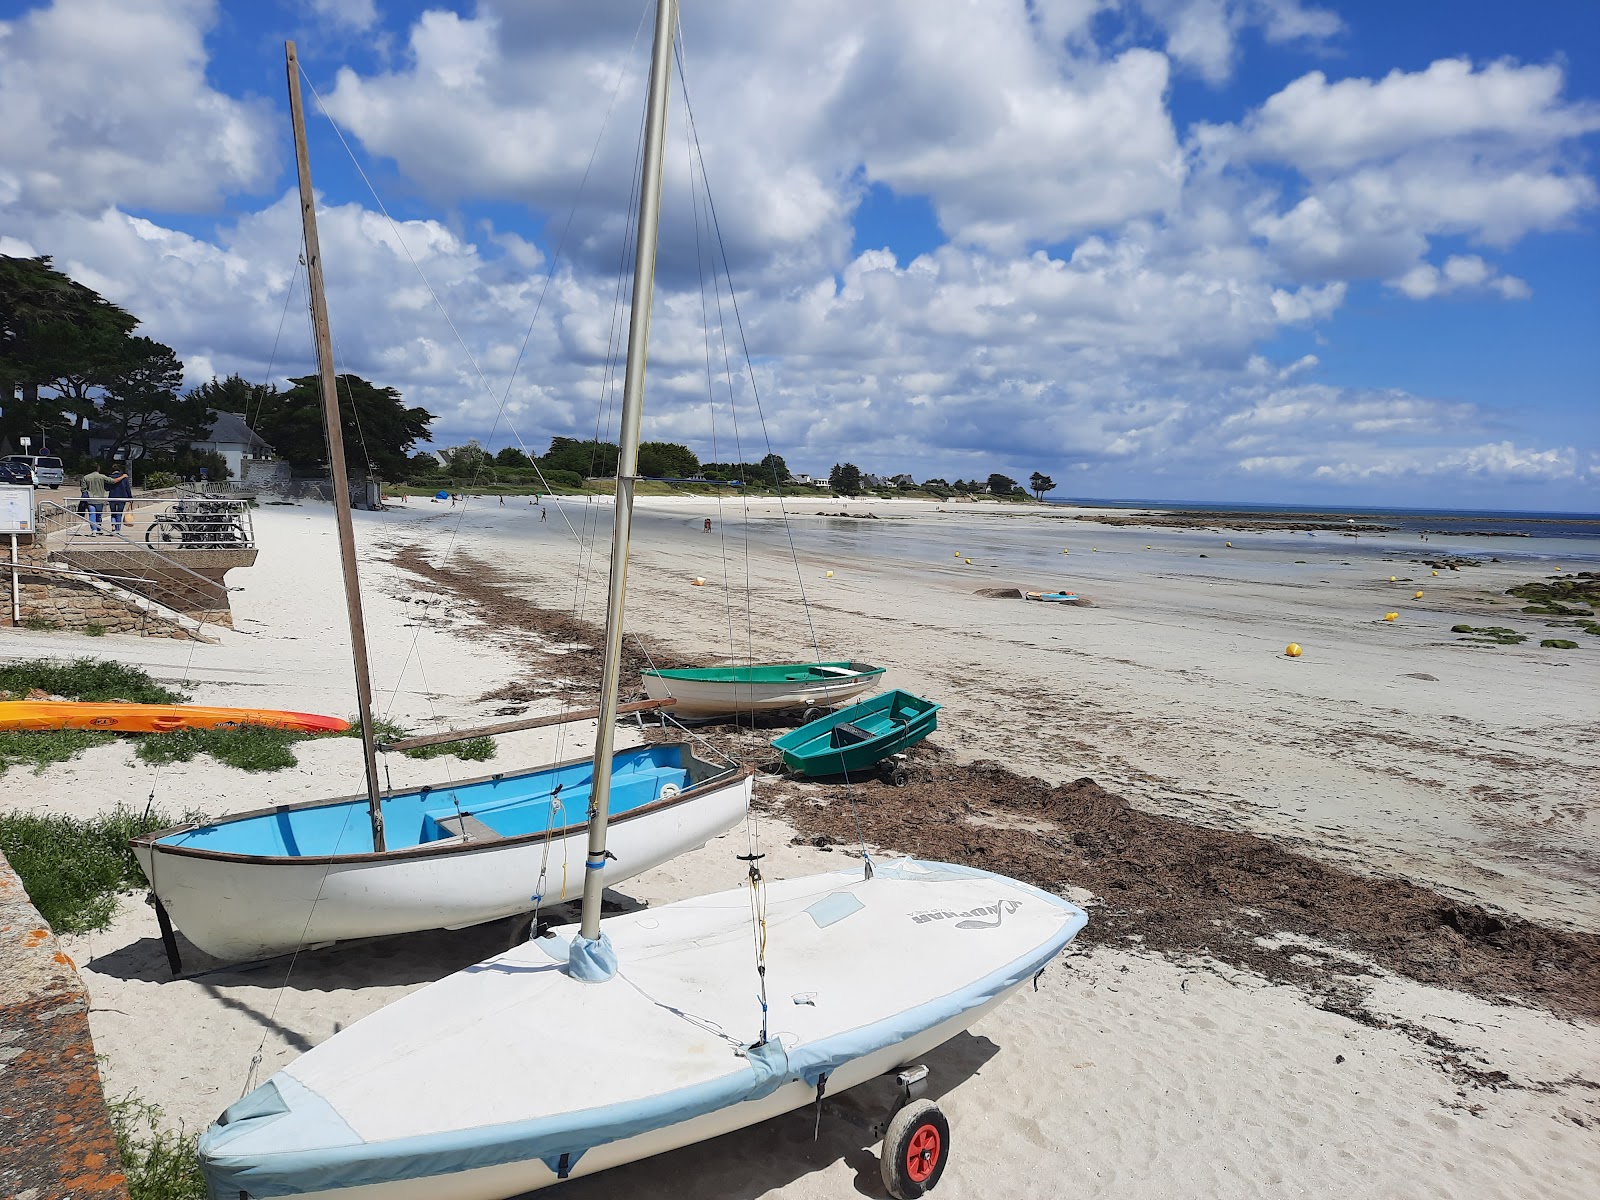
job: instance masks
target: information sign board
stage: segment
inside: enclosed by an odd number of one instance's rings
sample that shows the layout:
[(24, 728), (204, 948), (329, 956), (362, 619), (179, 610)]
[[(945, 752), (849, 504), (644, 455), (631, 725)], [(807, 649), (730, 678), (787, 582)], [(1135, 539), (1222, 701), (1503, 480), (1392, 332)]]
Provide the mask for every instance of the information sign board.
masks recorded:
[(0, 485), (0, 534), (29, 533), (34, 532), (34, 487), (26, 485)]

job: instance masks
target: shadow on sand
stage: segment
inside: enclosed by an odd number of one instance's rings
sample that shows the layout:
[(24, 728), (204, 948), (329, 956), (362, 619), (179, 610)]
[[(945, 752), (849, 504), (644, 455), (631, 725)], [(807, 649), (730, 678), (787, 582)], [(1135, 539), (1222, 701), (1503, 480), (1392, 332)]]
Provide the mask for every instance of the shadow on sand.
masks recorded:
[[(431, 983), (502, 952), (527, 938), (531, 917), (525, 914), (458, 930), (434, 930), (366, 939), (245, 963), (225, 963), (202, 952), (177, 931), (176, 938), (184, 966), (183, 980), (200, 980), (213, 988), (236, 984), (284, 986), (303, 991), (405, 986)], [(85, 963), (86, 970), (129, 981), (164, 983), (173, 979), (160, 938), (146, 936)], [(546, 908), (540, 915), (541, 924), (558, 925), (577, 922), (578, 904), (574, 902)], [(602, 908), (606, 915), (636, 911), (645, 906), (630, 896), (607, 890)]]

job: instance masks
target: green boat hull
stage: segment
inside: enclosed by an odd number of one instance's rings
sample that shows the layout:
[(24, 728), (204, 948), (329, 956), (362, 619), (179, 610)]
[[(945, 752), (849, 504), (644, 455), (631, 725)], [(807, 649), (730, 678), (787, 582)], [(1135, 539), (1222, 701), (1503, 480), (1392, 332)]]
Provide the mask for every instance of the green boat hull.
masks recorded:
[(896, 689), (833, 712), (780, 736), (772, 742), (789, 768), (806, 776), (822, 776), (866, 773), (876, 763), (923, 740), (937, 728), (938, 703)]

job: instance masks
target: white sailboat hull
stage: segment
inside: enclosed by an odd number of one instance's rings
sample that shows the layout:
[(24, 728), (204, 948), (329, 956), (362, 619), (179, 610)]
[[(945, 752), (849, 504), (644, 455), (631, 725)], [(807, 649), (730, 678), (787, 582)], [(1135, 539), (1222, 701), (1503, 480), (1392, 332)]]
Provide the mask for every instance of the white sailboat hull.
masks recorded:
[(314, 1048), (224, 1114), (200, 1142), (201, 1163), (216, 1197), (322, 1196), (344, 1200), (498, 1200), (702, 1141), (813, 1103), (824, 1075), (828, 1096), (917, 1060), (1014, 994), (1077, 934), (1086, 917), (1075, 905), (1017, 882), (973, 869), (907, 861), (881, 867), (873, 880), (853, 872), (786, 881), (767, 888), (769, 1039), (761, 1043), (747, 888), (607, 919), (619, 967), (602, 983), (575, 979), (563, 959), (569, 941), (559, 935), (533, 941), (405, 997)]
[(796, 710), (817, 706), (835, 706), (849, 702), (871, 691), (881, 683), (881, 673), (862, 678), (844, 676), (829, 680), (760, 682), (663, 679), (647, 673), (641, 677), (648, 698), (674, 700), (672, 712), (675, 716), (692, 718), (746, 712), (766, 712)]
[[(177, 928), (205, 953), (230, 961), (267, 957), (325, 943), (432, 929), (465, 927), (532, 910), (536, 891), (544, 907), (581, 897), (587, 832), (581, 823), (562, 835), (476, 843), (463, 837), (453, 847), (425, 846), (396, 854), (352, 856), (336, 862), (189, 854), (148, 840), (132, 845), (140, 866)], [(737, 825), (745, 817), (751, 794), (751, 777), (741, 774), (701, 795), (615, 822), (608, 845), (615, 858), (603, 871), (607, 886), (630, 878), (700, 846)]]
[[(760, 1100), (750, 1101), (606, 1145), (586, 1153), (570, 1170), (568, 1178), (578, 1178), (696, 1144), (816, 1104), (816, 1088), (796, 1081)], [(452, 1174), (326, 1191), (294, 1194), (331, 1200), (504, 1200), (561, 1183), (560, 1177), (541, 1161), (510, 1163)], [(946, 1041), (963, 1032), (1024, 985), (1024, 980), (986, 1003), (912, 1038), (850, 1062), (828, 1078), (827, 1095), (831, 1096), (916, 1062)]]

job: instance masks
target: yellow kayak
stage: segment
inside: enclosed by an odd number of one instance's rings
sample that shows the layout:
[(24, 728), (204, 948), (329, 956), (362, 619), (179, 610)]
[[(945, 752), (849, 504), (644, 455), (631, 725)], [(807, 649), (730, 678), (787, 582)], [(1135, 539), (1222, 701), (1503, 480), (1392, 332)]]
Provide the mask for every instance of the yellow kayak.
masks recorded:
[(260, 726), (308, 732), (344, 732), (351, 724), (342, 718), (288, 711), (167, 704), (61, 701), (0, 701), (0, 730), (98, 729), (117, 732), (156, 733), (182, 730)]

